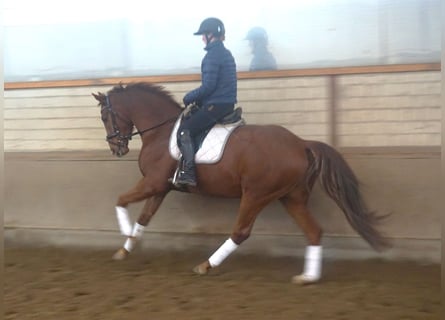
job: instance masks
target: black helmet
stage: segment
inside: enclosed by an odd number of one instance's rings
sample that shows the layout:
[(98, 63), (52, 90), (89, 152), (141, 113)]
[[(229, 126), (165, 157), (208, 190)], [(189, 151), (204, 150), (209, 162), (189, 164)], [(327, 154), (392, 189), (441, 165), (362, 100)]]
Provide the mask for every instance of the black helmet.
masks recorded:
[(216, 37), (220, 37), (225, 35), (225, 30), (224, 25), (222, 21), (216, 18), (211, 17), (204, 20), (201, 23), (198, 31), (193, 34), (196, 35), (200, 35), (204, 34), (211, 33)]

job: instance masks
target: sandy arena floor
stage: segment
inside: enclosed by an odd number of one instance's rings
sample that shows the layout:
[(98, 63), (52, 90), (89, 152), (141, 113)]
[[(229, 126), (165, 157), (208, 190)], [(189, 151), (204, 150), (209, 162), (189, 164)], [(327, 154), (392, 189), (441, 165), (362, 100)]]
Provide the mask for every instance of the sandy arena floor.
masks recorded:
[(387, 262), (374, 260), (360, 261), (324, 261), (324, 280), (316, 285), (301, 287), (290, 283), (290, 278), (302, 269), (302, 259), (233, 254), (223, 265), (206, 276), (195, 275), (190, 271), (194, 266), (206, 259), (209, 252), (165, 252), (145, 250), (133, 253), (128, 260), (119, 262), (111, 260), (112, 251), (45, 248), (6, 248), (5, 253), (5, 287), (4, 291), (5, 319), (85, 320), (102, 319), (111, 320), (154, 319), (158, 320), (169, 319), (179, 320), (186, 319), (271, 319), (276, 320), (321, 319), (371, 319), (396, 319), (425, 320), (440, 319), (440, 265), (421, 265), (411, 262)]

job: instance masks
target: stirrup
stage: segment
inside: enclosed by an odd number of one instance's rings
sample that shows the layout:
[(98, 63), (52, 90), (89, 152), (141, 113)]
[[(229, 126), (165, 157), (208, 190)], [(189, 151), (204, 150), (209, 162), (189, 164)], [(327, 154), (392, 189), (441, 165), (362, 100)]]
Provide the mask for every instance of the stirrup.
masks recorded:
[[(176, 184), (180, 186), (188, 186), (195, 187), (197, 186), (196, 177), (194, 179), (191, 177), (187, 178), (187, 173), (185, 171), (181, 170), (179, 170), (176, 179)], [(185, 178), (181, 180), (182, 176), (181, 178), (182, 175), (186, 175), (186, 177)]]
[(169, 178), (168, 181), (169, 182), (174, 185), (177, 186), (177, 180), (180, 168), (179, 170), (179, 166), (175, 171), (173, 175), (173, 177)]
[(176, 187), (181, 188), (188, 186), (193, 186), (193, 187), (197, 186), (196, 180), (191, 184), (184, 182), (184, 183), (179, 181), (180, 173), (182, 170), (178, 167), (175, 172), (172, 178), (169, 178), (168, 181)]

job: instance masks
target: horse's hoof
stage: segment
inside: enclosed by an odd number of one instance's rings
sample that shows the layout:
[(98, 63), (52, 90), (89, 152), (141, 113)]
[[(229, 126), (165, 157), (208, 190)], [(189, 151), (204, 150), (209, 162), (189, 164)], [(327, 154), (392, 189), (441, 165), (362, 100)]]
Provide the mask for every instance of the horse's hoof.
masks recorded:
[(207, 274), (211, 267), (207, 260), (206, 262), (200, 264), (193, 268), (193, 272), (194, 272), (199, 275), (203, 275)]
[(292, 283), (299, 285), (305, 285), (314, 284), (318, 282), (319, 281), (319, 277), (310, 276), (302, 274), (301, 275), (297, 275), (292, 278)]
[(112, 259), (115, 260), (119, 260), (117, 261), (124, 260), (129, 254), (129, 252), (123, 248), (121, 248), (113, 255)]

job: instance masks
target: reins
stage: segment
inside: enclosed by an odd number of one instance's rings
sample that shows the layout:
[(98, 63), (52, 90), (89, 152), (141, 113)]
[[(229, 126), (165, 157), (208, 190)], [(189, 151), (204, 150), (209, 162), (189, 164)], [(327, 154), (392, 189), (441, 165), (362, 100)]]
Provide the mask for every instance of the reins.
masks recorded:
[(166, 124), (170, 122), (176, 121), (177, 117), (173, 117), (173, 118), (168, 119), (162, 122), (161, 123), (143, 130), (135, 132), (131, 134), (124, 136), (123, 137), (127, 138), (125, 139), (131, 140), (132, 137), (138, 134), (141, 135), (146, 132), (149, 131), (153, 130)]

